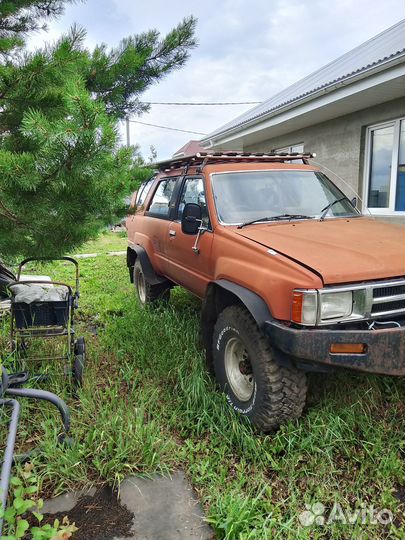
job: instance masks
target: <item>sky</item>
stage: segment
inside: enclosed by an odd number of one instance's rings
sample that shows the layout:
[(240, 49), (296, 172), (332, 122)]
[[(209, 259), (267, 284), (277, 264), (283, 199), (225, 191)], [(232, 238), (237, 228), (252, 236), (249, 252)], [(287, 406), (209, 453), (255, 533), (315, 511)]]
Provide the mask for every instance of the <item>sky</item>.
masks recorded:
[[(191, 52), (191, 56), (184, 68), (171, 73), (142, 96), (143, 101), (185, 101), (189, 102), (248, 101), (263, 101), (397, 22), (405, 17), (405, 0), (294, 0), (207, 0), (200, 2), (173, 0), (88, 0), (67, 7), (64, 16), (48, 25), (48, 31), (39, 33), (31, 38), (30, 48), (54, 41), (75, 22), (87, 29), (87, 46), (91, 48), (102, 42), (115, 47), (123, 37), (155, 28), (163, 35), (187, 16), (194, 15), (198, 20), (196, 34), (199, 46)], [(148, 113), (133, 119), (145, 122), (208, 134), (254, 105), (211, 106), (173, 106), (153, 105)], [(169, 131), (131, 123), (130, 142), (139, 144), (144, 157), (149, 158), (151, 144), (155, 147), (159, 159), (166, 159), (191, 139), (200, 139), (201, 135)], [(122, 142), (125, 143), (125, 129), (122, 125)]]

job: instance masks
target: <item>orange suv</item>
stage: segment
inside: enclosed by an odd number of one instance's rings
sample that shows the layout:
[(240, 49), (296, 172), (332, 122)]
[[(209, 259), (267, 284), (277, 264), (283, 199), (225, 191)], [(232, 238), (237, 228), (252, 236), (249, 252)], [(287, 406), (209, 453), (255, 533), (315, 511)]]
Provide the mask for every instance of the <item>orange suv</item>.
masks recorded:
[(168, 300), (172, 286), (180, 285), (202, 299), (201, 331), (208, 362), (230, 405), (263, 431), (274, 429), (282, 423), (301, 415), (306, 399), (306, 373), (329, 371), (339, 366), (366, 372), (400, 376), (405, 375), (405, 227), (387, 224), (361, 215), (354, 200), (350, 201), (320, 170), (309, 163), (312, 154), (202, 153), (157, 164), (158, 172), (134, 194), (131, 212), (126, 221), (129, 241), (127, 263), (140, 303), (144, 305)]

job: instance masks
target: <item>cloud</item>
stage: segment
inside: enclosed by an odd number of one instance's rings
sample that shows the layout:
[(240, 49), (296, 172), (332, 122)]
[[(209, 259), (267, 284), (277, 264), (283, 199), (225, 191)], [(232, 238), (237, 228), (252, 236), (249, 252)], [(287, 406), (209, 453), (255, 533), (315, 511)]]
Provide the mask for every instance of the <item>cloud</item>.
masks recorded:
[[(144, 96), (145, 101), (253, 101), (266, 99), (405, 17), (405, 6), (402, 0), (386, 0), (382, 3), (377, 0), (288, 0), (225, 0), (221, 2), (207, 0), (203, 3), (184, 2), (184, 0), (136, 2), (132, 0), (88, 0), (87, 3), (70, 6), (62, 19), (52, 24), (48, 35), (54, 38), (76, 21), (87, 28), (89, 47), (101, 41), (114, 46), (124, 36), (156, 28), (164, 34), (186, 16), (192, 14), (198, 17), (197, 35), (200, 46), (193, 51), (187, 65), (148, 90)], [(205, 107), (173, 107), (156, 105), (138, 120), (146, 122), (208, 133), (247, 110), (251, 106)], [(159, 159), (168, 157), (188, 140), (199, 136), (161, 130), (131, 123), (131, 141), (139, 143), (143, 152), (147, 157), (151, 143), (157, 148)], [(35, 46), (47, 37), (42, 34), (35, 39)]]

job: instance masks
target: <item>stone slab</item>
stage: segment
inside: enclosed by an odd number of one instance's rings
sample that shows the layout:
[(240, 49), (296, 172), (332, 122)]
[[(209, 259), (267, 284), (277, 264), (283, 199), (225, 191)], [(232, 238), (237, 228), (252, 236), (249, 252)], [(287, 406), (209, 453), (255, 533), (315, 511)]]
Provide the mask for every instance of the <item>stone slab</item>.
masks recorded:
[[(109, 537), (98, 540), (211, 540), (215, 538), (213, 531), (204, 520), (203, 510), (192, 487), (182, 471), (177, 471), (170, 477), (155, 475), (150, 478), (128, 477), (121, 483), (119, 493), (119, 503), (127, 508), (134, 516), (132, 535), (126, 538), (118, 537)], [(75, 507), (81, 496), (94, 496), (96, 489), (92, 489), (68, 493), (46, 501), (41, 512), (45, 514), (68, 513)]]
[(69, 492), (65, 494), (44, 501), (44, 505), (42, 509), (41, 508), (41, 513), (45, 514), (55, 514), (61, 512), (68, 512), (74, 508), (79, 500), (81, 496), (94, 496), (97, 488), (92, 488), (88, 490), (84, 490), (73, 492)]
[[(130, 477), (124, 480), (120, 487), (120, 500), (134, 515), (134, 540), (208, 540), (214, 538), (213, 531), (204, 520), (203, 510), (193, 490), (182, 471), (177, 471), (170, 477), (155, 476), (151, 478)], [(124, 540), (119, 537), (114, 540)]]
[(98, 256), (100, 254), (96, 253), (86, 253), (84, 254), (76, 254), (75, 253), (74, 258), (79, 259), (94, 258)]

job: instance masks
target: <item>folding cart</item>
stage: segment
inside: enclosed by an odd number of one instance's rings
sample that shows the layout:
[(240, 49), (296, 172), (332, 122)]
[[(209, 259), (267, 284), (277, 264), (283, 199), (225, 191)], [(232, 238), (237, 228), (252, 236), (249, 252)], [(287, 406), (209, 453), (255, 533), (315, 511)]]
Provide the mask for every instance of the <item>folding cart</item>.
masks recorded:
[[(77, 261), (71, 257), (51, 258), (40, 258), (33, 257), (23, 260), (19, 265), (16, 280), (8, 285), (8, 290), (10, 294), (11, 306), (10, 339), (12, 351), (16, 353), (26, 361), (48, 361), (63, 360), (65, 364), (65, 375), (71, 375), (74, 385), (78, 386), (82, 385), (85, 362), (85, 342), (84, 337), (76, 338), (74, 328), (74, 313), (78, 306), (79, 294), (79, 266)], [(61, 281), (45, 281), (37, 279), (21, 280), (22, 267), (33, 261), (67, 261), (75, 266), (75, 288)], [(34, 300), (29, 302), (18, 300), (19, 295), (15, 293), (17, 284), (19, 290), (32, 284), (39, 285), (50, 292), (53, 287), (67, 291), (61, 299)], [(29, 341), (36, 339), (52, 339), (61, 337), (65, 339), (65, 345), (61, 354), (54, 356), (29, 356)]]

